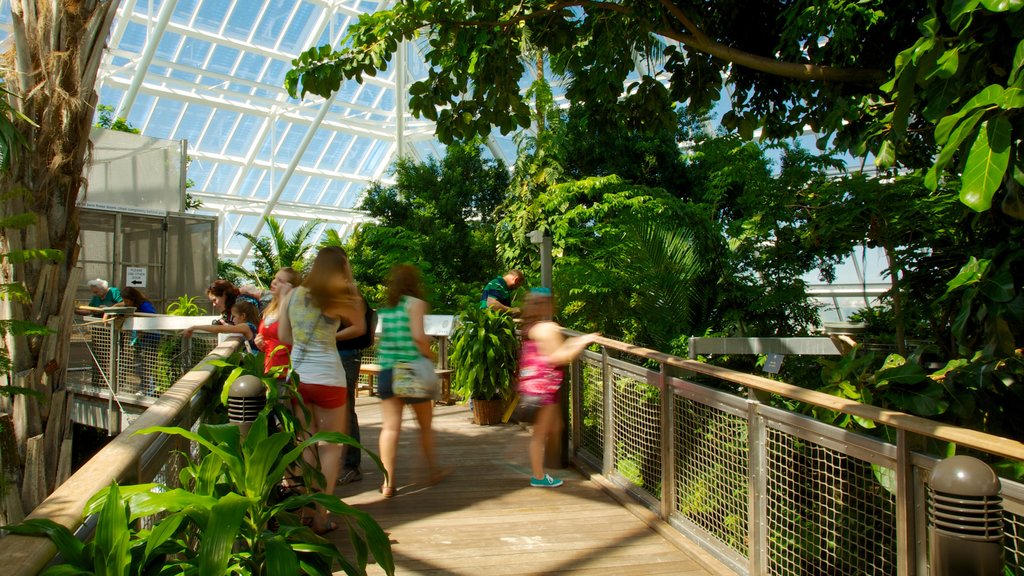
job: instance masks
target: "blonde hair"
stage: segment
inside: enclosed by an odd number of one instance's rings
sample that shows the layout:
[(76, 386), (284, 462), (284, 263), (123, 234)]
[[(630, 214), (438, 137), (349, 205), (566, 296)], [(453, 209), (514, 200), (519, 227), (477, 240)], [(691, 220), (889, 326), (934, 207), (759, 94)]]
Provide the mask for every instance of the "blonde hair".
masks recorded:
[[(268, 324), (273, 322), (275, 319), (276, 313), (281, 304), (278, 297), (274, 296), (271, 301), (264, 310), (263, 317), (268, 320)], [(299, 272), (290, 267), (284, 267), (279, 270), (289, 276), (289, 282), (293, 287), (298, 286), (302, 283), (302, 277)]]
[(351, 268), (345, 251), (341, 247), (330, 246), (321, 249), (314, 260), (308, 276), (302, 284), (308, 291), (312, 304), (321, 310), (324, 315), (330, 317), (341, 317), (345, 310), (354, 309), (361, 300), (352, 277)]

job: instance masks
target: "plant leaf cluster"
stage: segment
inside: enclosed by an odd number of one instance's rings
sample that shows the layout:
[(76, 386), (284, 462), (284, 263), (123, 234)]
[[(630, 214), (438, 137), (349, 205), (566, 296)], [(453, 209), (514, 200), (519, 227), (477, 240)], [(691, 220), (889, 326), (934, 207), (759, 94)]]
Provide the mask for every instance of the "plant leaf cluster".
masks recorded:
[(487, 308), (472, 308), (460, 314), (452, 339), (450, 362), (453, 372), (451, 387), (452, 393), (466, 399), (488, 400), (497, 399), (510, 400), (518, 374), (519, 341), (514, 320), (508, 313)]
[(282, 267), (291, 267), (302, 273), (305, 269), (314, 245), (309, 241), (318, 228), (324, 224), (324, 220), (316, 219), (304, 222), (290, 236), (281, 223), (270, 214), (264, 218), (267, 231), (264, 235), (256, 236), (247, 232), (236, 232), (236, 235), (250, 241), (254, 255), (251, 259), (252, 270), (230, 262), (218, 262), (218, 273), (222, 270), (229, 276), (267, 290), (274, 277)]
[[(64, 561), (47, 569), (43, 574), (184, 574), (212, 575), (326, 574), (338, 566), (348, 575), (364, 574), (370, 553), (387, 574), (394, 574), (395, 567), (387, 535), (369, 515), (326, 493), (277, 495), (276, 489), (286, 470), (302, 458), (304, 449), (319, 442), (343, 443), (361, 450), (359, 443), (340, 433), (320, 432), (298, 443), (292, 430), (271, 431), (266, 412), (261, 413), (243, 439), (238, 426), (202, 424), (196, 432), (170, 427), (154, 427), (139, 432), (143, 434), (160, 433), (178, 435), (203, 447), (198, 458), (187, 457), (179, 478), (183, 488), (172, 488), (156, 484), (113, 486), (90, 499), (85, 514), (99, 514), (95, 537), (87, 543), (80, 542), (64, 527), (43, 518), (4, 528), (15, 533), (46, 535), (55, 542)], [(356, 559), (345, 558), (332, 543), (302, 524), (296, 512), (315, 503), (325, 507), (347, 530), (356, 551)], [(140, 528), (137, 520), (153, 518), (152, 529)]]
[(423, 164), (400, 158), (393, 168), (395, 180), (393, 185), (375, 183), (368, 189), (360, 208), (376, 218), (377, 223), (364, 225), (351, 237), (347, 248), (355, 277), (371, 299), (382, 298), (390, 269), (396, 264), (411, 263), (420, 268), (431, 309), (441, 313), (453, 313), (466, 308), (478, 299), (480, 290), (487, 280), (499, 273), (494, 236), (496, 212), (507, 194), (509, 178), (503, 162), (484, 159), (479, 145), (449, 146), (444, 160), (431, 158)]

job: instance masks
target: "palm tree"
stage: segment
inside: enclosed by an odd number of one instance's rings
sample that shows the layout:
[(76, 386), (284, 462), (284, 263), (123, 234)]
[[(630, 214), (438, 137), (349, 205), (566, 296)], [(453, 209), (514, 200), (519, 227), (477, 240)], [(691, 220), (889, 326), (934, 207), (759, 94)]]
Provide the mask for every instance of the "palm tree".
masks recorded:
[[(39, 407), (64, 401), (49, 396), (63, 392), (73, 321), (64, 302), (74, 298), (77, 281), (78, 199), (84, 187), (83, 174), (97, 92), (94, 88), (107, 34), (121, 0), (69, 0), (58, 2), (38, 0), (14, 0), (3, 4), (9, 8), (8, 22), (12, 30), (0, 75), (4, 76), (0, 125), (0, 152), (5, 169), (0, 172), (0, 218), (9, 223), (25, 214), (37, 218), (35, 225), (0, 227), (0, 239), (9, 254), (63, 255), (57, 262), (50, 256), (17, 261), (9, 256), (0, 260), (4, 282), (19, 286), (27, 297), (0, 301), (2, 318), (24, 318), (52, 328), (41, 340), (7, 335), (12, 373), (27, 375), (20, 387), (41, 391), (41, 398), (27, 397), (26, 403), (37, 405), (24, 413), (47, 414)], [(3, 461), (1, 487), (18, 486), (25, 472), (25, 462), (55, 462), (59, 456), (48, 447), (62, 444), (46, 442), (38, 458), (8, 460), (6, 449), (0, 456)], [(48, 416), (28, 420), (28, 437), (46, 431), (47, 437), (63, 438), (65, 422), (49, 421), (59, 411), (50, 411)], [(0, 508), (8, 523), (18, 521), (6, 498), (2, 498)], [(53, 489), (54, 475), (41, 470), (47, 490)], [(24, 143), (28, 145), (21, 155), (12, 154)], [(29, 370), (37, 366), (47, 366), (47, 370)], [(22, 438), (19, 450), (26, 448)]]
[(707, 263), (701, 253), (695, 230), (667, 225), (663, 222), (639, 221), (626, 225), (621, 243), (619, 266), (628, 278), (634, 279), (632, 302), (633, 311), (641, 321), (639, 338), (656, 350), (669, 350), (672, 346), (672, 340), (682, 334), (699, 333), (703, 331), (709, 307), (707, 293), (709, 279)]
[(248, 269), (233, 263), (224, 263), (224, 267), (233, 272), (244, 281), (250, 282), (262, 288), (268, 288), (278, 270), (284, 267), (291, 267), (302, 273), (306, 263), (307, 256), (313, 245), (309, 241), (317, 226), (325, 223), (319, 219), (306, 222), (288, 238), (282, 226), (273, 216), (266, 216), (264, 220), (267, 228), (267, 234), (257, 237), (245, 232), (237, 232), (236, 235), (246, 239), (251, 243), (255, 254), (252, 260), (252, 269)]

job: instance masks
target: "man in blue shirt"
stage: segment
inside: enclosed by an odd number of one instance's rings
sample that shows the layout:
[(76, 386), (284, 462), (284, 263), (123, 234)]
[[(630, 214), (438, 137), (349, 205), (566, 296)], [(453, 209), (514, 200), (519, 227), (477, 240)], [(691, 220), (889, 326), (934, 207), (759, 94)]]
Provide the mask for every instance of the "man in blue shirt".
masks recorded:
[(511, 292), (524, 284), (525, 276), (520, 269), (512, 269), (505, 274), (494, 279), (487, 283), (483, 290), (480, 301), (480, 308), (491, 308), (497, 310), (504, 310), (514, 315), (519, 313), (519, 309), (511, 306)]

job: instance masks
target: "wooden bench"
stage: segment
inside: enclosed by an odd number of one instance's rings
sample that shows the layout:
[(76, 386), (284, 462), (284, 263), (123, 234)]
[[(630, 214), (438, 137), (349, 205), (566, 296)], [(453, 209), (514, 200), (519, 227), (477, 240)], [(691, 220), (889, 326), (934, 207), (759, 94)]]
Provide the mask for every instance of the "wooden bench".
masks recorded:
[[(361, 386), (357, 386), (356, 392), (357, 396), (360, 390), (367, 390), (370, 396), (375, 396), (375, 380), (379, 376), (381, 369), (381, 365), (374, 363), (363, 363), (360, 367), (360, 375), (367, 376), (367, 384)], [(454, 370), (448, 369), (434, 369), (441, 382), (441, 399), (436, 403), (446, 405), (452, 405), (455, 401), (451, 398), (450, 389), (450, 380)]]

